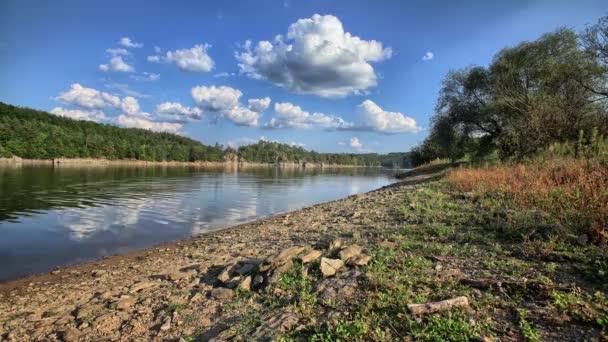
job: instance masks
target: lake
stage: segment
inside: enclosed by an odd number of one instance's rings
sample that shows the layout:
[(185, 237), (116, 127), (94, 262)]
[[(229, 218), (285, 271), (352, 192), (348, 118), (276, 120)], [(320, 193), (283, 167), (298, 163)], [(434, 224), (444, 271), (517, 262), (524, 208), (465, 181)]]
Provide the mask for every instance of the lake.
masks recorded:
[(0, 282), (29, 274), (49, 271), (56, 267), (141, 249), (161, 243), (185, 238), (207, 232), (248, 222), (264, 217), (372, 190), (393, 182), (394, 171), (377, 168), (298, 169), (288, 168), (205, 169), (189, 167), (76, 167), (25, 166), (21, 167), (0, 167)]

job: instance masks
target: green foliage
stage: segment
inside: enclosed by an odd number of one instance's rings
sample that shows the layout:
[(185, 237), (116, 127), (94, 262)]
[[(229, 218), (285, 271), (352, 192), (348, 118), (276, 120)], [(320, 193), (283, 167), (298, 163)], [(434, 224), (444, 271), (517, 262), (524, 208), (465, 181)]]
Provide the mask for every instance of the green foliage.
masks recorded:
[(474, 158), (482, 158), (497, 151), (504, 158), (525, 158), (543, 151), (553, 144), (577, 142), (581, 130), (585, 132), (584, 139), (589, 142), (608, 131), (608, 45), (608, 16), (578, 35), (570, 29), (561, 29), (544, 35), (534, 41), (521, 43), (498, 52), (488, 67), (475, 66), (450, 72), (443, 82), (429, 136), (423, 143), (412, 151), (412, 161), (415, 166), (439, 158), (448, 158), (453, 161), (468, 155)]
[(152, 161), (223, 161), (224, 152), (220, 146), (206, 146), (194, 140), (174, 134), (153, 132), (141, 129), (129, 129), (86, 121), (79, 121), (60, 117), (40, 111), (0, 103), (0, 157), (18, 156), (31, 159), (80, 158), (134, 159)]
[(239, 160), (248, 162), (269, 163), (304, 163), (342, 165), (377, 166), (408, 168), (410, 167), (409, 153), (390, 153), (386, 155), (381, 155), (373, 153), (364, 154), (330, 153), (320, 153), (313, 151), (307, 151), (301, 147), (275, 142), (260, 140), (258, 143), (239, 147), (238, 152)]

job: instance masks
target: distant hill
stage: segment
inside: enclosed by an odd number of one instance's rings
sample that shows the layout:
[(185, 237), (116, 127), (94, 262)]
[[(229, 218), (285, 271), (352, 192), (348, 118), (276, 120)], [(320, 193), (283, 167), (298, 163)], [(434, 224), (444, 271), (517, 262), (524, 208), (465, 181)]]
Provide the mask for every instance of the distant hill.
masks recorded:
[(132, 159), (150, 161), (224, 161), (226, 155), (237, 155), (241, 161), (261, 163), (294, 163), (303, 162), (345, 165), (378, 166), (410, 168), (410, 153), (390, 153), (386, 155), (371, 153), (364, 154), (342, 153), (320, 153), (306, 150), (300, 147), (262, 140), (255, 144), (239, 147), (236, 151), (230, 148), (224, 149), (222, 145), (208, 146), (189, 138), (174, 134), (153, 132), (148, 130), (131, 128), (121, 128), (116, 126), (88, 121), (82, 121), (61, 117), (45, 112), (22, 107), (18, 107), (0, 102), (0, 157), (9, 157), (16, 156), (29, 159), (82, 158)]

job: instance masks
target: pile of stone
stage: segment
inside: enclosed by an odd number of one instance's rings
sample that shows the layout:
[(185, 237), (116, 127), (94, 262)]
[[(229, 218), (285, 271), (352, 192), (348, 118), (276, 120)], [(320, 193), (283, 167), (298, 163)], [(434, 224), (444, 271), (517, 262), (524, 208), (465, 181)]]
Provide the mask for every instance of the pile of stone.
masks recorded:
[(303, 264), (309, 264), (315, 261), (319, 261), (320, 270), (324, 278), (331, 277), (347, 267), (352, 268), (367, 265), (372, 258), (365, 253), (365, 249), (358, 245), (343, 246), (341, 240), (333, 240), (327, 249), (314, 249), (296, 246), (285, 249), (274, 256), (263, 260), (255, 259), (248, 260), (226, 266), (217, 277), (217, 286), (210, 294), (218, 299), (227, 299), (232, 296), (231, 292), (225, 289), (246, 291), (257, 290), (275, 282), (287, 271), (293, 266), (294, 260), (298, 260)]

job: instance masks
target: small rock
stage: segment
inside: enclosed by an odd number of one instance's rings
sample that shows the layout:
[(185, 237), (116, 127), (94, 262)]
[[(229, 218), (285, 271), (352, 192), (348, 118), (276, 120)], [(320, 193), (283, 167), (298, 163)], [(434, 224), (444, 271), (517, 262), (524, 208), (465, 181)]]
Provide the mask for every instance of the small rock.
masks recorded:
[(339, 239), (335, 239), (329, 243), (329, 249), (330, 251), (341, 248), (342, 244), (342, 241)]
[(344, 263), (342, 260), (338, 259), (331, 259), (323, 257), (324, 258), (321, 258), (320, 268), (322, 273), (324, 277), (328, 277), (333, 275), (337, 273), (338, 270), (342, 267)]
[(242, 280), (238, 286), (239, 289), (243, 291), (250, 291), (252, 282), (252, 278), (251, 276), (247, 276)]
[(314, 250), (301, 257), (301, 261), (305, 264), (318, 259), (321, 257), (322, 253), (322, 252), (318, 250)]
[(245, 263), (245, 264), (238, 268), (235, 272), (240, 275), (247, 275), (253, 272), (255, 268), (255, 265), (250, 263)]
[(262, 286), (264, 282), (264, 276), (260, 274), (257, 274), (253, 280), (252, 288), (256, 289)]
[(147, 281), (143, 281), (145, 282), (140, 282), (135, 284), (130, 288), (129, 293), (135, 293), (140, 291), (146, 289), (157, 286), (160, 284), (156, 282)]
[(234, 270), (234, 265), (229, 265), (219, 274), (217, 278), (220, 282), (225, 283), (231, 279), (231, 276)]
[(286, 249), (282, 251), (271, 260), (270, 263), (275, 267), (282, 265), (289, 262), (304, 250), (304, 247), (300, 247), (296, 246), (295, 247), (291, 247)]
[(342, 260), (347, 260), (353, 257), (360, 255), (362, 252), (362, 247), (357, 245), (353, 245), (348, 247), (347, 247), (340, 251), (339, 255)]
[(233, 298), (234, 296), (234, 291), (230, 289), (218, 287), (219, 288), (214, 288), (211, 292), (211, 297), (218, 300), (228, 300)]
[(136, 303), (136, 299), (133, 297), (128, 297), (120, 300), (116, 303), (116, 309), (121, 310), (126, 310), (131, 307)]
[(72, 328), (68, 328), (67, 330), (62, 333), (63, 341), (66, 342), (75, 342), (79, 341), (80, 337), (82, 334), (78, 329)]
[(107, 271), (105, 270), (93, 270), (91, 273), (92, 276), (96, 278), (98, 278), (106, 275), (107, 273)]
[(367, 255), (359, 255), (352, 258), (351, 258), (347, 261), (347, 265), (352, 267), (355, 266), (363, 266), (368, 264), (371, 259), (371, 257)]
[(228, 280), (229, 281), (224, 282), (225, 287), (232, 289), (234, 289), (238, 287), (242, 279), (243, 278), (239, 276), (235, 276)]
[(171, 318), (169, 317), (167, 317), (162, 325), (161, 324), (160, 330), (162, 331), (166, 331), (170, 329), (171, 327)]

